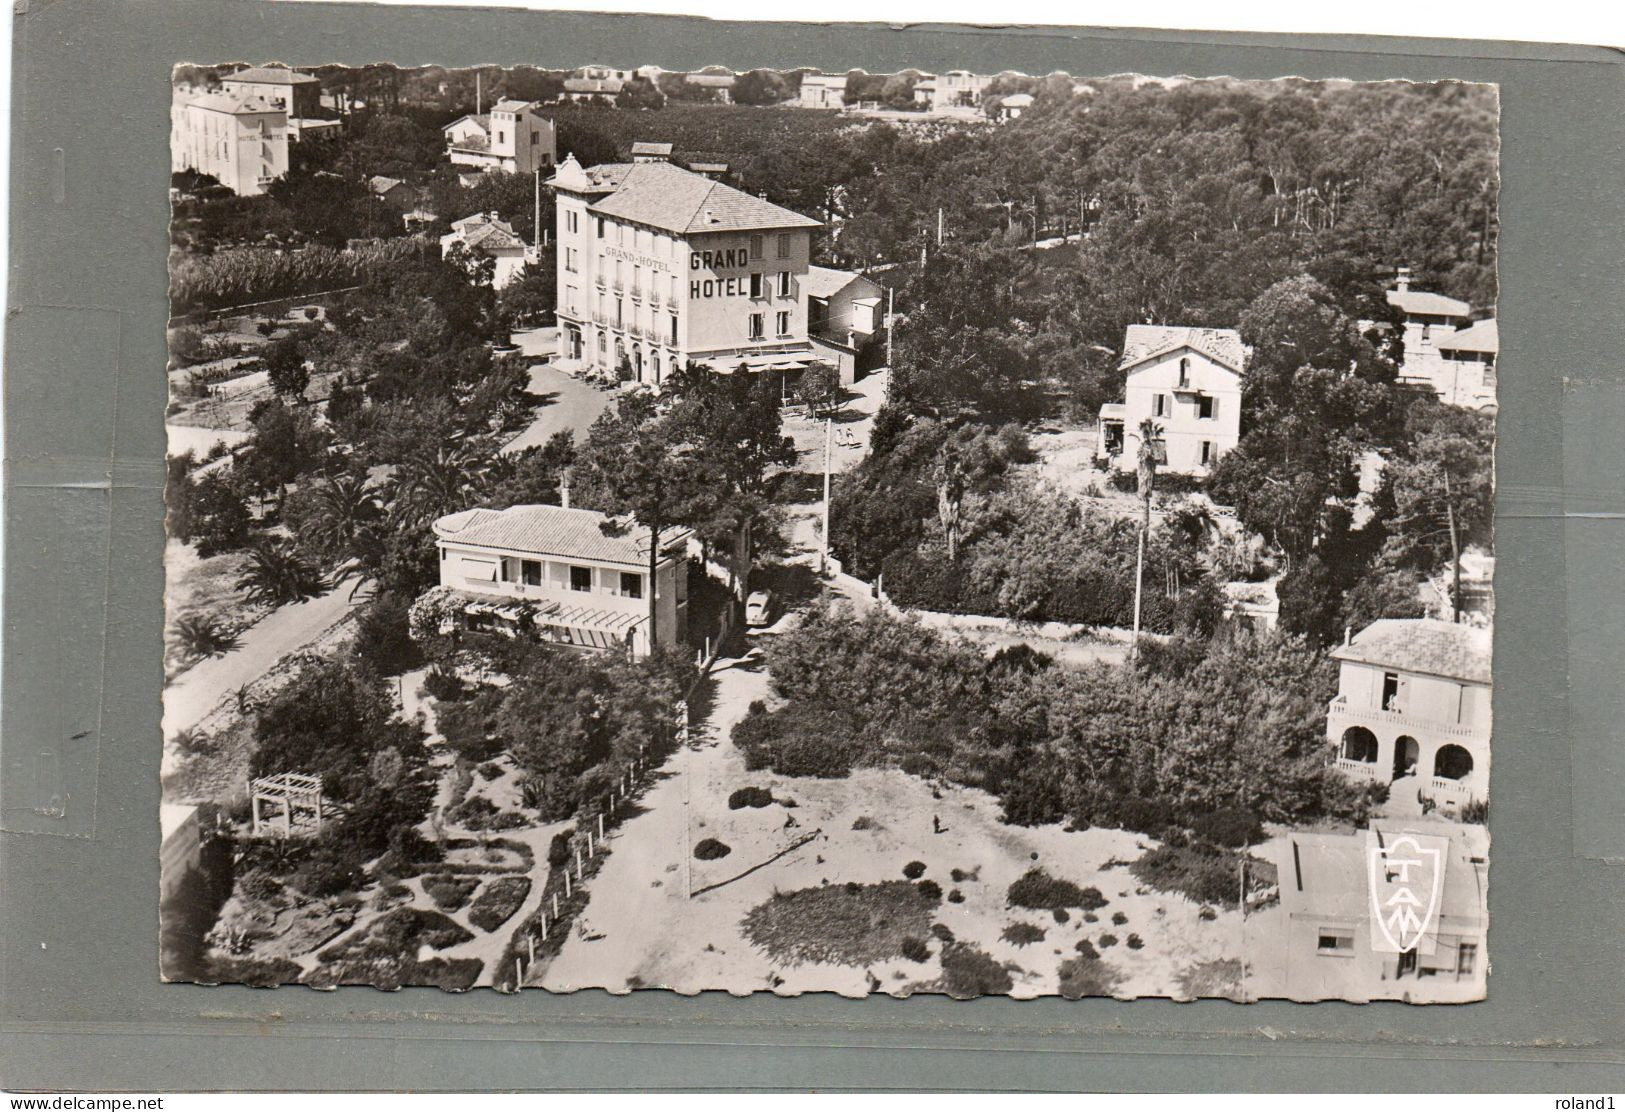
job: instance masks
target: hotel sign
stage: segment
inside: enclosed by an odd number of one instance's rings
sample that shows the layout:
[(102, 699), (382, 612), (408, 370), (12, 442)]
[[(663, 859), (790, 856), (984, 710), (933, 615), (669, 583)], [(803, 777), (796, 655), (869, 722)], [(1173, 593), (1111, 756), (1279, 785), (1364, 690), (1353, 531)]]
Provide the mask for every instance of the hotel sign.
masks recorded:
[(656, 271), (664, 272), (669, 270), (668, 263), (650, 256), (637, 254), (618, 247), (608, 247), (605, 251), (606, 256), (622, 260)]

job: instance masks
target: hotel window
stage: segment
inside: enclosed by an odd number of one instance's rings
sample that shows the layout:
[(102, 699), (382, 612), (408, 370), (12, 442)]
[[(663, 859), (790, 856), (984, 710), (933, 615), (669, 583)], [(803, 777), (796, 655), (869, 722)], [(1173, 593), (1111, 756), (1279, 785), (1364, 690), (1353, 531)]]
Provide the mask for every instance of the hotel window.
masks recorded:
[(528, 586), (540, 586), (542, 582), (542, 565), (540, 561), (526, 559), (521, 561), (521, 574), (523, 583)]
[(787, 271), (783, 271), (778, 273), (778, 287), (777, 292), (779, 297), (783, 298), (791, 296), (791, 274)]
[(1179, 361), (1179, 386), (1184, 387), (1189, 385), (1189, 356), (1182, 356)]
[(590, 592), (592, 588), (592, 571), (591, 567), (570, 566), (570, 590), (578, 592)]
[(790, 313), (786, 311), (781, 311), (776, 314), (776, 320), (777, 336), (782, 337), (787, 337), (790, 333)]
[(1399, 688), (1399, 677), (1397, 673), (1386, 671), (1383, 675), (1380, 708), (1385, 711), (1396, 710)]
[(670, 338), (669, 342), (674, 346), (678, 344), (678, 316), (672, 313), (669, 318), (670, 327), (669, 334)]
[(674, 304), (679, 299), (679, 278), (675, 275), (670, 276), (670, 298)]
[(1214, 458), (1214, 446), (1213, 442), (1203, 440), (1200, 445), (1200, 464), (1205, 467), (1212, 465)]
[(638, 599), (643, 598), (643, 575), (622, 572), (620, 576), (620, 592), (622, 596)]
[(763, 236), (759, 234), (754, 234), (749, 237), (749, 257), (753, 260), (760, 260), (763, 256)]
[(780, 233), (777, 237), (777, 257), (782, 259), (790, 257), (790, 241), (791, 237), (787, 234)]
[(596, 238), (602, 239), (605, 238), (605, 220), (601, 217), (595, 217), (596, 231)]
[(623, 313), (623, 300), (620, 298), (615, 298), (615, 327), (619, 328), (623, 327), (624, 318)]
[(577, 273), (576, 252), (574, 248), (565, 247), (565, 268), (567, 272), (573, 273)]
[(565, 213), (566, 230), (571, 233), (578, 232), (578, 213), (572, 210)]
[(1211, 396), (1203, 395), (1197, 399), (1197, 416), (1202, 419), (1215, 419), (1218, 411), (1217, 399)]
[(1317, 954), (1340, 956), (1352, 956), (1354, 949), (1354, 932), (1348, 929), (1336, 928), (1323, 928), (1318, 932), (1317, 947)]
[(567, 311), (573, 315), (577, 312), (577, 288), (574, 286), (566, 286), (567, 294), (566, 301)]
[(754, 313), (749, 315), (749, 338), (752, 340), (760, 340), (765, 338), (764, 329), (764, 315), (760, 313)]
[(764, 275), (757, 273), (750, 274), (750, 298), (754, 300), (762, 298), (764, 294)]
[(636, 296), (641, 293), (641, 267), (635, 264), (632, 269), (632, 282), (631, 287), (632, 293)]
[(505, 132), (500, 129), (497, 132), (497, 143), (501, 144), (505, 143)]
[(1458, 975), (1469, 975), (1473, 973), (1476, 965), (1476, 956), (1478, 947), (1476, 943), (1460, 943), (1458, 950), (1458, 958), (1456, 971)]
[(1166, 395), (1158, 393), (1153, 395), (1152, 404), (1152, 417), (1164, 417), (1169, 415), (1168, 399)]

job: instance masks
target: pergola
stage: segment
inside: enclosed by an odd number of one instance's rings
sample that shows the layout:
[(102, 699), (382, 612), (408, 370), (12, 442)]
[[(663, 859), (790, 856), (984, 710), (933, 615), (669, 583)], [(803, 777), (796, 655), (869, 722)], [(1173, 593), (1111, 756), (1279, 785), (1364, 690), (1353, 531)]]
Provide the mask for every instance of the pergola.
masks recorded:
[[(252, 816), (252, 833), (256, 838), (272, 832), (283, 837), (319, 832), (323, 825), (324, 815), (321, 779), (314, 775), (286, 772), (251, 780), (249, 784)], [(262, 805), (271, 807), (271, 814), (262, 816)]]

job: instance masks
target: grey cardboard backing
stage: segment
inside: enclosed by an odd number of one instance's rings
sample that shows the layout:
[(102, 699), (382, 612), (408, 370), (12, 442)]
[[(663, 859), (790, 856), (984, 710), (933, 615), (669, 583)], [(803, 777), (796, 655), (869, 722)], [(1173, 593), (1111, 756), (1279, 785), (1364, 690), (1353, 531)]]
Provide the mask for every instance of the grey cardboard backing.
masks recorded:
[[(1625, 519), (1625, 374), (1623, 370), (1625, 68), (1612, 50), (1482, 42), (1097, 30), (739, 24), (661, 17), (223, 0), (19, 0), (15, 22), (11, 237), (6, 374), (5, 603), (0, 808), (0, 1085), (15, 1089), (819, 1088), (1529, 1090), (1620, 1089), (1625, 1078), (1625, 936), (1619, 928), (1625, 857), (1619, 648), (1625, 624), (1619, 543)], [(294, 63), (650, 64), (998, 71), (1478, 80), (1501, 85), (1503, 152), (1495, 770), (1489, 1000), (1459, 1007), (1266, 1003), (868, 999), (522, 993), (218, 988), (160, 984), (156, 966), (167, 134), (170, 65), (237, 59)]]

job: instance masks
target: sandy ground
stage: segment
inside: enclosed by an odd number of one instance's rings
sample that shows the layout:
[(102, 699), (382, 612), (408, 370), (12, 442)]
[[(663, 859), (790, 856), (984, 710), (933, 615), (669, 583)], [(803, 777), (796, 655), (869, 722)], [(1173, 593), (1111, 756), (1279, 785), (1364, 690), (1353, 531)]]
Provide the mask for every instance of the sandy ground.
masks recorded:
[[(1178, 975), (1200, 964), (1244, 954), (1242, 917), (1230, 911), (1203, 922), (1197, 905), (1180, 895), (1143, 890), (1120, 863), (1136, 859), (1150, 843), (1134, 833), (1097, 829), (1070, 833), (1058, 826), (1019, 828), (1000, 823), (998, 801), (982, 791), (934, 784), (897, 771), (864, 770), (840, 781), (749, 773), (727, 735), (752, 700), (766, 696), (768, 679), (755, 653), (718, 667), (714, 710), (695, 742), (660, 770), (663, 780), (642, 800), (647, 812), (625, 824), (612, 840), (612, 853), (592, 885), (584, 920), (593, 942), (575, 933), (539, 979), (548, 989), (666, 987), (684, 994), (723, 987), (736, 994), (767, 990), (788, 996), (815, 990), (861, 997), (877, 977), (881, 991), (901, 995), (930, 985), (940, 977), (937, 951), (923, 964), (899, 959), (865, 968), (822, 964), (788, 966), (752, 946), (740, 931), (747, 911), (781, 891), (852, 881), (865, 884), (901, 878), (904, 864), (919, 859), (945, 891), (961, 890), (963, 903), (942, 902), (935, 920), (1012, 968), (1014, 997), (1054, 994), (1061, 962), (1074, 955), (1077, 940), (1112, 933), (1120, 941), (1100, 954), (1119, 973), (1118, 995), (1178, 995)], [(1007, 908), (1007, 886), (1033, 865), (1101, 892), (1110, 902), (1090, 924), (1075, 910), (1063, 925), (1047, 913)], [(728, 793), (747, 785), (763, 786), (798, 806), (728, 810)], [(717, 837), (733, 850), (713, 863), (693, 860), (689, 847), (702, 838)], [(999, 937), (1015, 921), (1043, 927), (1044, 940), (1019, 947)], [(765, 861), (814, 830), (815, 839), (742, 878), (702, 892)], [(976, 878), (955, 883), (950, 876), (955, 867)], [(1129, 934), (1140, 934), (1143, 949), (1128, 949)], [(871, 829), (852, 829), (861, 816), (872, 820)], [(1113, 912), (1126, 914), (1127, 923), (1112, 925)], [(933, 815), (945, 829), (933, 832)]]

